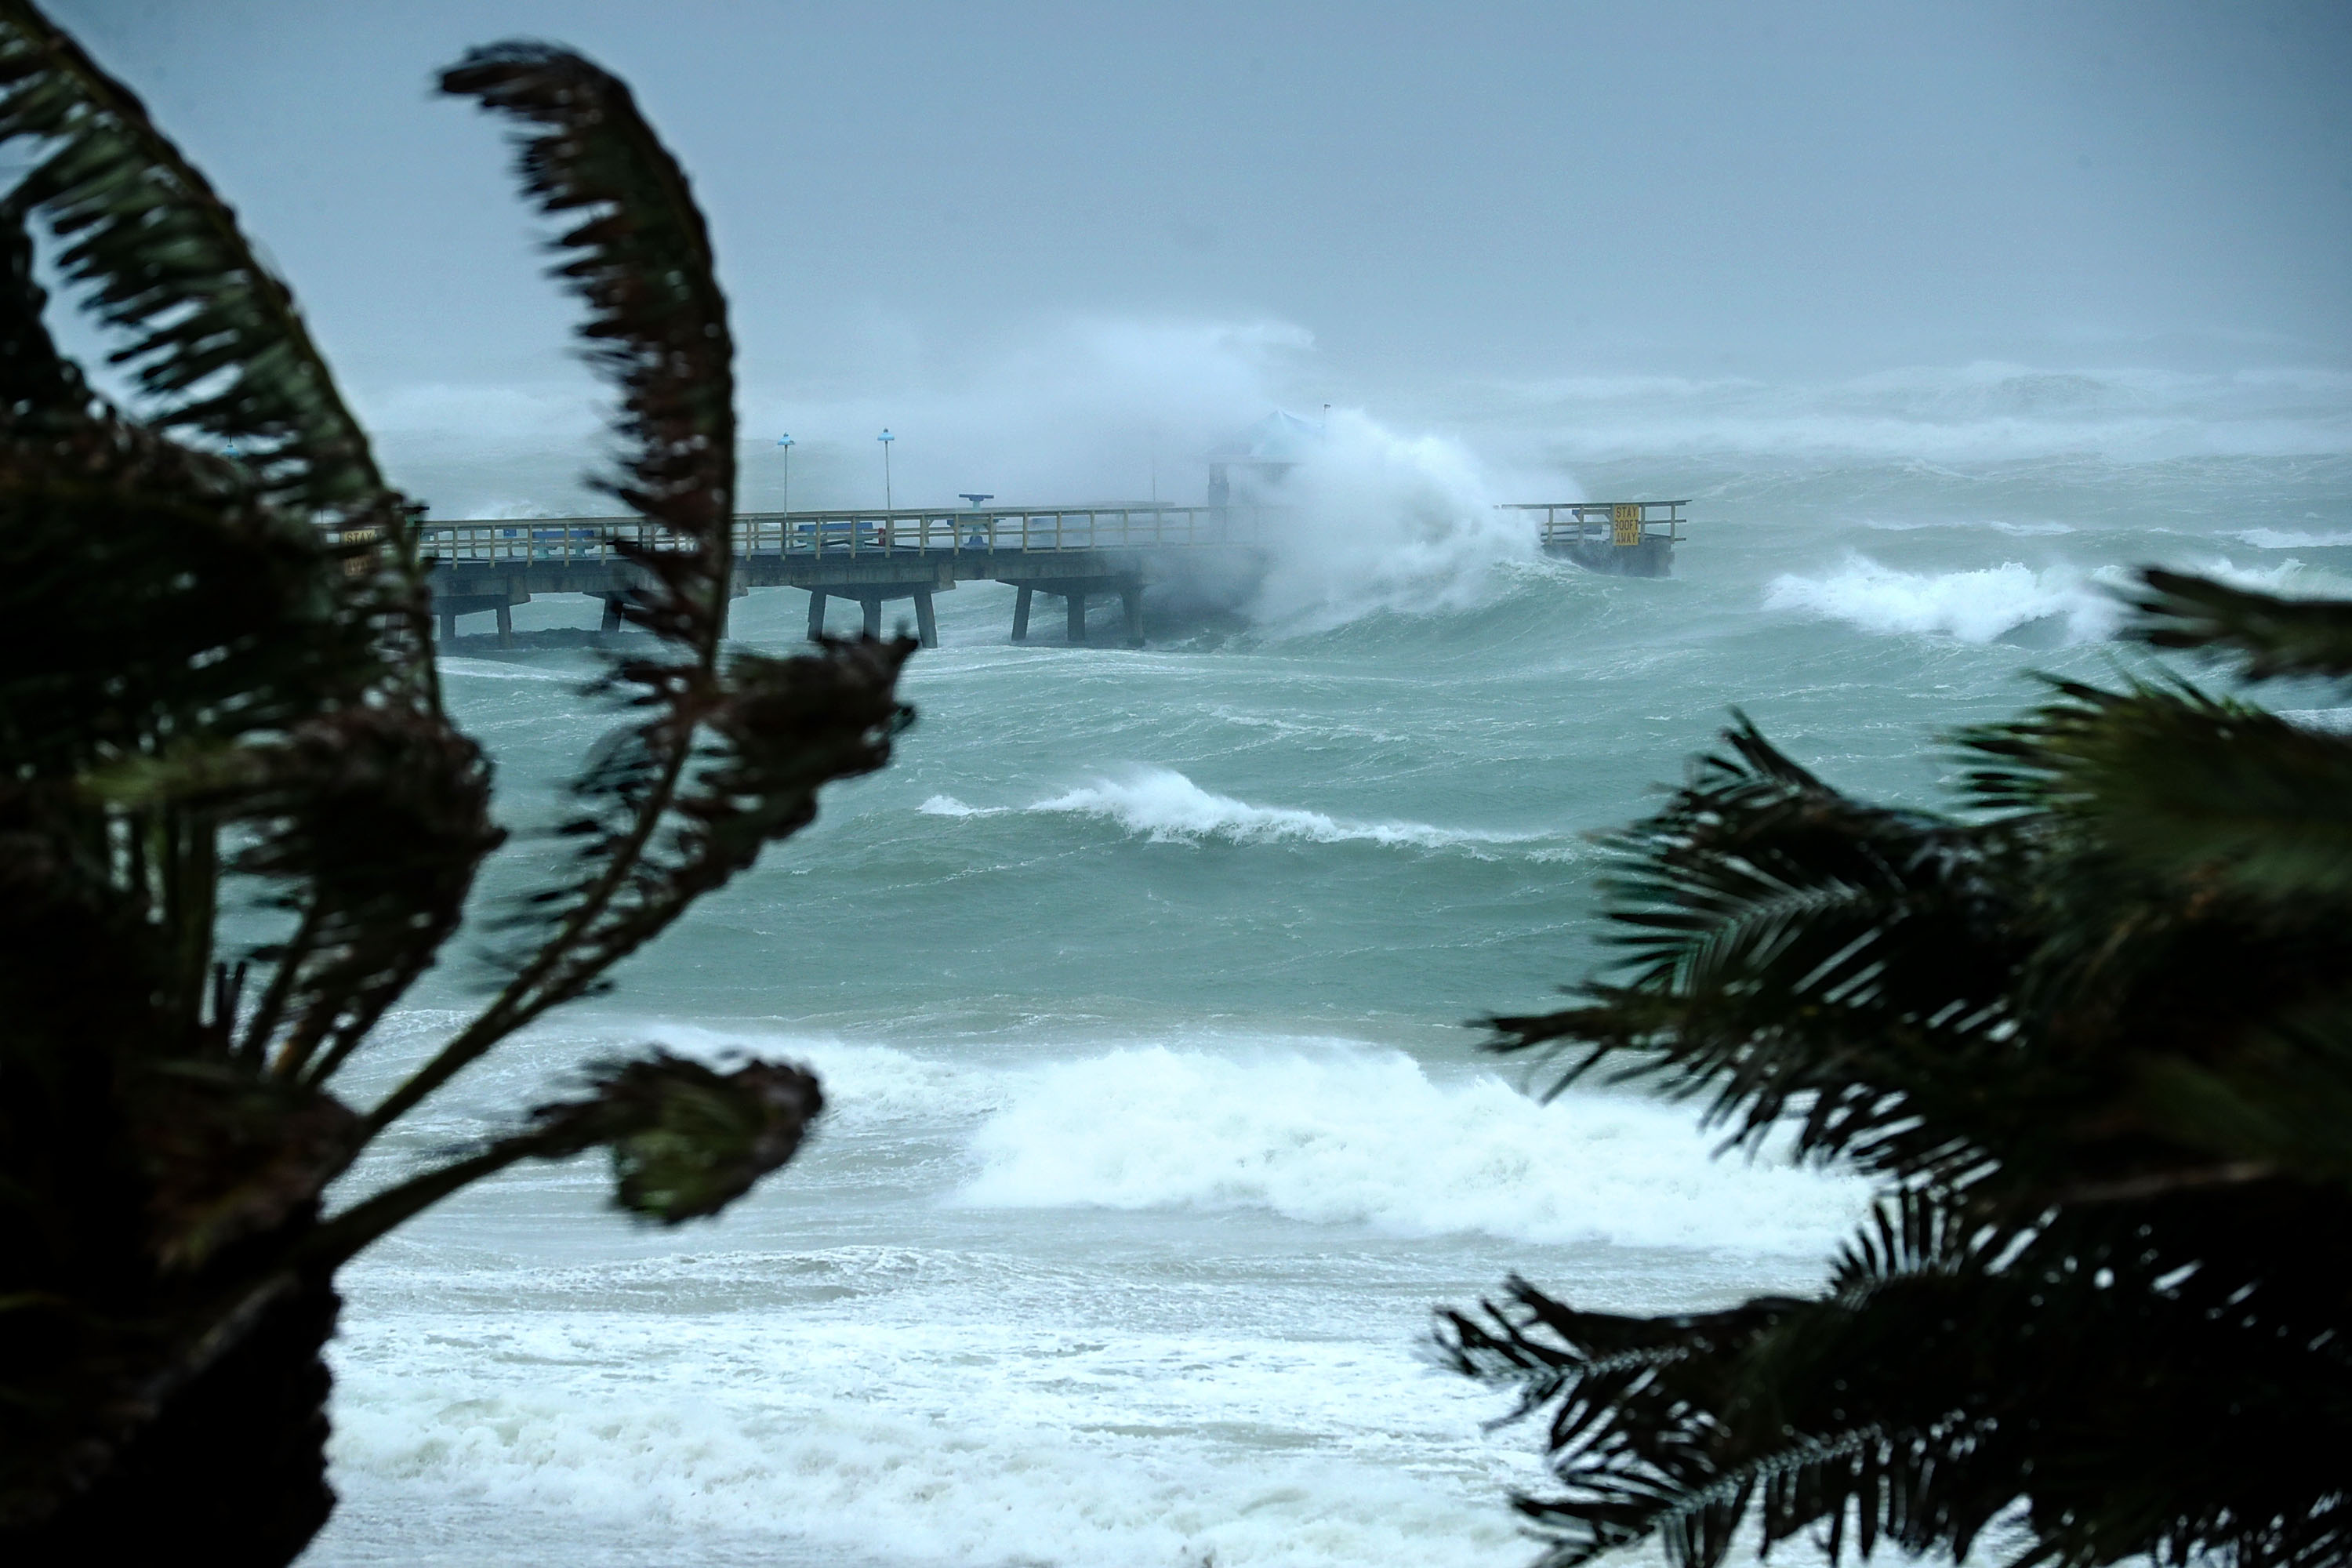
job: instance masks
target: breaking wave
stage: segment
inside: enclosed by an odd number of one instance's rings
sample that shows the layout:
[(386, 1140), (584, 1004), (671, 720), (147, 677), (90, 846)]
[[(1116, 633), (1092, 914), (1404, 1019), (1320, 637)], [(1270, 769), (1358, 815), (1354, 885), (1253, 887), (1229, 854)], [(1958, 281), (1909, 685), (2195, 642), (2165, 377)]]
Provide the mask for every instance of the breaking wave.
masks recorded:
[(1801, 611), (1882, 634), (1944, 635), (1969, 643), (1990, 643), (2035, 621), (2059, 624), (2066, 642), (2097, 641), (2113, 634), (2121, 618), (2121, 605), (2105, 588), (2122, 578), (2107, 570), (2088, 574), (2063, 565), (2036, 570), (2014, 562), (1990, 568), (1938, 573), (1915, 573), (1891, 568), (1857, 554), (1825, 577), (1780, 574), (1766, 589), (1765, 608)]
[(1575, 1094), (1544, 1105), (1490, 1074), (1441, 1083), (1404, 1053), (1360, 1048), (1224, 1055), (1150, 1046), (1037, 1069), (976, 1132), (970, 1148), (981, 1169), (958, 1197), (979, 1206), (1261, 1209), (1308, 1223), (1360, 1225), (1402, 1236), (1475, 1233), (1535, 1244), (1599, 1241), (1634, 1246), (1801, 1254), (1825, 1248), (1860, 1216), (1867, 1194), (1861, 1182), (1776, 1164), (1710, 1158), (1711, 1141), (1693, 1131), (1685, 1109)]
[[(1354, 821), (1307, 809), (1260, 805), (1205, 790), (1178, 771), (1148, 766), (1118, 778), (1100, 777), (1021, 809), (1033, 814), (1060, 814), (1101, 819), (1155, 843), (1196, 843), (1213, 837), (1242, 845), (1292, 841), (1328, 844), (1354, 842), (1425, 849), (1534, 842), (1547, 836), (1455, 829), (1412, 822)], [(1004, 816), (1013, 808), (973, 806), (948, 795), (934, 795), (917, 808), (922, 814), (958, 819)]]

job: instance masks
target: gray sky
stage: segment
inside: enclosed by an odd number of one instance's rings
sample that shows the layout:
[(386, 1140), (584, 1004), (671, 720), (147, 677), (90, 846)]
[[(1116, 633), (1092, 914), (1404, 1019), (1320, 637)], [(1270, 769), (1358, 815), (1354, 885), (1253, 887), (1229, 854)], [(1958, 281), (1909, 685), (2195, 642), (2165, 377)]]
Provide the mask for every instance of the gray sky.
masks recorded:
[(347, 382), (383, 410), (405, 388), (564, 386), (569, 309), (543, 281), (495, 126), (427, 89), (432, 72), (474, 43), (526, 35), (569, 42), (624, 76), (689, 171), (711, 220), (737, 320), (749, 419), (809, 418), (819, 406), (920, 410), (924, 390), (1043, 378), (1058, 354), (1116, 360), (1154, 333), (1247, 335), (1283, 397), (1378, 403), (1450, 386), (1596, 375), (1827, 376), (1992, 359), (2042, 365), (2342, 366), (2352, 362), (2352, 10), (2341, 4), (597, 4), (581, 0), (404, 0), (394, 5), (275, 0), (55, 0), (53, 7), (212, 174), (291, 279)]

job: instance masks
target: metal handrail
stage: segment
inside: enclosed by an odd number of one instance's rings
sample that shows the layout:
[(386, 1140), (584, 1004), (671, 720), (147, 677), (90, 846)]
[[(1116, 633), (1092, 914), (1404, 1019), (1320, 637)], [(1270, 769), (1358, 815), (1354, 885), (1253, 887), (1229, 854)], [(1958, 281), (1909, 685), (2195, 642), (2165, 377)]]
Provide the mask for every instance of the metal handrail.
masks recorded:
[[(1122, 507), (804, 511), (738, 514), (733, 530), (738, 555), (850, 555), (940, 552), (1050, 553), (1106, 549), (1186, 547), (1255, 543), (1264, 538), (1274, 509), (1252, 506), (1198, 507), (1151, 504)], [(419, 529), (421, 553), (442, 564), (483, 562), (605, 562), (620, 558), (614, 544), (625, 541), (641, 551), (664, 552), (690, 548), (689, 542), (634, 516), (470, 521), (424, 524)]]
[[(772, 556), (1015, 552), (1033, 554), (1115, 549), (1227, 546), (1262, 542), (1286, 509), (1260, 506), (1191, 507), (1155, 503), (1126, 506), (1056, 508), (850, 510), (738, 514), (733, 531), (736, 554)], [(522, 562), (609, 562), (621, 558), (615, 543), (626, 542), (641, 552), (688, 549), (689, 542), (634, 516), (468, 521), (423, 524), (419, 530), (421, 553), (438, 563)], [(1612, 539), (1618, 523), (1637, 522), (1643, 538), (1680, 542), (1688, 500), (1660, 501), (1504, 503), (1496, 509), (1543, 513), (1541, 542), (1597, 542)]]
[(1642, 540), (1683, 541), (1684, 508), (1693, 504), (1689, 499), (1658, 501), (1591, 501), (1533, 503), (1502, 503), (1497, 509), (1545, 513), (1540, 531), (1542, 543), (1592, 543), (1616, 542), (1618, 524), (1630, 522), (1638, 528)]

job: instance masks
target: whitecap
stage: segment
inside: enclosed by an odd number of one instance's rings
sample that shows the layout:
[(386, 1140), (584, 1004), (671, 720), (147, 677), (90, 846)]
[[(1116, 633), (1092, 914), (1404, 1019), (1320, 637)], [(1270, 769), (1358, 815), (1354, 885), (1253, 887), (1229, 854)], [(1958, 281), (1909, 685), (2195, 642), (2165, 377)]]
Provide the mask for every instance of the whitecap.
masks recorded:
[(2240, 531), (2231, 537), (2256, 549), (2268, 550), (2344, 546), (2352, 545), (2352, 530), (2320, 532), (2282, 530), (2263, 527)]

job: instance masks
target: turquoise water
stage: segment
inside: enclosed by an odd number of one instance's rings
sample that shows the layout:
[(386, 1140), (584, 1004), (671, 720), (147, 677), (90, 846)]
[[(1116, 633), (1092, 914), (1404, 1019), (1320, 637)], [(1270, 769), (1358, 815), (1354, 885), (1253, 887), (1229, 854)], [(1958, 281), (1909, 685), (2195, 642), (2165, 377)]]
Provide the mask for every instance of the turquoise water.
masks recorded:
[[(1937, 424), (1891, 433), (1833, 406), (1829, 435), (1706, 446), (1706, 428), (1756, 415), (1749, 395), (1647, 451), (1638, 408), (1614, 444), (1558, 438), (1586, 493), (1693, 495), (1696, 522), (1670, 581), (1612, 580), (1540, 559), (1445, 465), (1402, 485), (1378, 462), (1320, 492), (1335, 532), (1311, 531), (1242, 616), (1156, 627), (1151, 648), (1008, 645), (1011, 590), (971, 584), (940, 599), (941, 646), (908, 666), (919, 721), (886, 773), (828, 791), (821, 819), (622, 972), (617, 991), (518, 1042), (435, 1103), (394, 1157), (415, 1159), (552, 1087), (582, 1058), (646, 1042), (798, 1056), (823, 1074), (834, 1110), (802, 1159), (715, 1225), (649, 1233), (606, 1213), (593, 1164), (522, 1171), (453, 1203), (350, 1272), (333, 1451), (345, 1504), (307, 1563), (402, 1562), (1470, 1564), (1525, 1560), (1503, 1493), (1533, 1479), (1528, 1431), (1482, 1431), (1497, 1401), (1429, 1367), (1420, 1350), (1433, 1303), (1468, 1300), (1516, 1268), (1582, 1301), (1657, 1311), (1809, 1285), (1864, 1195), (1845, 1177), (1710, 1157), (1685, 1110), (1595, 1092), (1539, 1107), (1477, 1051), (1465, 1018), (1539, 1005), (1594, 956), (1591, 831), (1627, 820), (1739, 704), (1799, 758), (1862, 792), (1927, 802), (1952, 765), (1933, 737), (2029, 700), (2031, 668), (2099, 678), (2120, 658), (2108, 586), (2129, 563), (2161, 559), (2300, 592), (2352, 592), (2352, 468), (2335, 387), (2304, 389), (2287, 436), (2269, 402), (2202, 419), (2177, 395), (2162, 433), (2072, 435), (2079, 387), (1962, 411), (1979, 450), (1956, 452)], [(589, 655), (459, 639), (442, 666), (452, 707), (497, 757), (509, 820), (545, 820), (553, 786), (607, 722), (576, 694)], [(445, 1032), (468, 992), (462, 963), (436, 976), (374, 1074)], [(739, 600), (734, 633), (750, 647), (789, 648), (806, 601), (781, 590)], [(526, 606), (522, 627), (593, 625), (583, 598)], [(524, 884), (545, 848), (522, 845), (491, 892)]]

